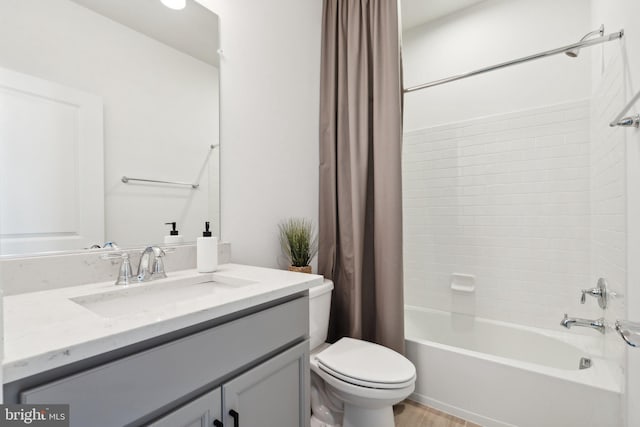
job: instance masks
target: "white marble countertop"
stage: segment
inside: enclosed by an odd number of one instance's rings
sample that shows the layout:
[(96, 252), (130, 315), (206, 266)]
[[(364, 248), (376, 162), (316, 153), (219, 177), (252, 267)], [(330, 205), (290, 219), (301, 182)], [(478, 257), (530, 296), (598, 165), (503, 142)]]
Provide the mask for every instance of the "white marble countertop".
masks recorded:
[(202, 274), (192, 270), (170, 272), (167, 279), (130, 285), (126, 289), (134, 290), (138, 288), (151, 287), (167, 281), (187, 280), (195, 276), (224, 282), (226, 278), (246, 281), (239, 287), (228, 286), (224, 291), (171, 302), (167, 304), (150, 304), (146, 308), (143, 303), (134, 313), (114, 316), (102, 316), (72, 300), (125, 288), (114, 285), (112, 281), (9, 296), (4, 298), (4, 340), (3, 381), (7, 383), (142, 341), (298, 293), (322, 283), (322, 276), (234, 264), (222, 264), (215, 273)]

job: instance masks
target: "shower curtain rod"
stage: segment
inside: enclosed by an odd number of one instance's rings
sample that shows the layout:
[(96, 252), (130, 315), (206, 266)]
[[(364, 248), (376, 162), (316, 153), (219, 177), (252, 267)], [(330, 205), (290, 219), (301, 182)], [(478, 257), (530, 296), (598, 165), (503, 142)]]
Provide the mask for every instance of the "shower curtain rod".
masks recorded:
[(625, 30), (621, 29), (620, 31), (589, 40), (580, 41), (576, 43), (555, 49), (550, 50), (509, 61), (486, 67), (473, 71), (415, 86), (404, 89), (404, 93), (408, 93), (440, 85), (470, 77), (518, 64), (541, 58), (547, 57), (576, 50), (585, 47), (587, 47), (622, 38)]

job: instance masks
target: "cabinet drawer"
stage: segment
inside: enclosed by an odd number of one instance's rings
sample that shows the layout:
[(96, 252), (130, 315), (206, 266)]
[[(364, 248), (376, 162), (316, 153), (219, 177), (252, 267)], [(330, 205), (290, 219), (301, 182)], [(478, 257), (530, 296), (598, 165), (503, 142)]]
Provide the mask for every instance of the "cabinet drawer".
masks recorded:
[(71, 427), (100, 426), (110, 427), (126, 425), (200, 388), (213, 383), (224, 376), (289, 343), (308, 334), (308, 299), (304, 297), (247, 316), (213, 328), (39, 387), (21, 393), (21, 403), (69, 403)]

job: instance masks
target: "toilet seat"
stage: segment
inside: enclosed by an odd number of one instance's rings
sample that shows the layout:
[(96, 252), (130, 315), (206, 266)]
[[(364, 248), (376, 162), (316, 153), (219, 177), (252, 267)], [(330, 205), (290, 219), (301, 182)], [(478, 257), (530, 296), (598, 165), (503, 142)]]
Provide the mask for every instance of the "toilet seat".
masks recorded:
[(347, 383), (362, 387), (378, 389), (402, 389), (412, 386), (415, 381), (416, 374), (414, 365), (405, 357), (390, 349), (370, 342), (348, 338), (342, 338), (334, 344), (315, 355), (318, 366), (323, 372)]

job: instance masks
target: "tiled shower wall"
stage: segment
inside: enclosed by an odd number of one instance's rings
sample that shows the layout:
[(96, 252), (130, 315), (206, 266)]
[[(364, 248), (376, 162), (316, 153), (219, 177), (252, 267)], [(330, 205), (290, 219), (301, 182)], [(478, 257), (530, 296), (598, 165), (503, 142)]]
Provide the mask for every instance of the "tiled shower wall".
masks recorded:
[[(558, 324), (564, 312), (585, 317), (602, 314), (595, 304), (579, 305), (580, 289), (591, 286), (589, 269), (590, 257), (590, 105), (588, 100), (470, 120), (404, 133), (403, 171), (405, 298), (407, 304), (448, 311), (468, 313), (482, 317), (559, 330)], [(450, 282), (452, 273), (475, 275), (475, 291), (471, 293), (451, 291)]]

